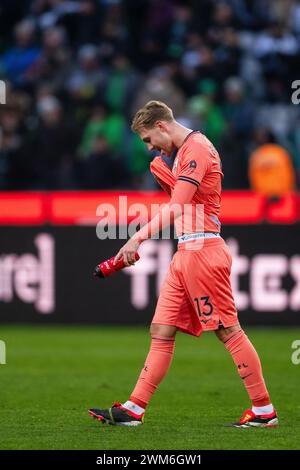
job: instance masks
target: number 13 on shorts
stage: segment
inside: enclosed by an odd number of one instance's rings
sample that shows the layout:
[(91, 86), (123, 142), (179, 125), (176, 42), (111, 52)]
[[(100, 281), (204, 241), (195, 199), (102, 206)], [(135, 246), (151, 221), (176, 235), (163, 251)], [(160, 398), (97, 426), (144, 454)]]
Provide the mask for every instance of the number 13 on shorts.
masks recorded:
[(200, 297), (195, 297), (194, 300), (196, 308), (197, 313), (200, 318), (202, 316), (200, 315), (210, 316), (213, 312), (213, 306), (210, 301), (210, 297), (208, 296), (204, 296)]

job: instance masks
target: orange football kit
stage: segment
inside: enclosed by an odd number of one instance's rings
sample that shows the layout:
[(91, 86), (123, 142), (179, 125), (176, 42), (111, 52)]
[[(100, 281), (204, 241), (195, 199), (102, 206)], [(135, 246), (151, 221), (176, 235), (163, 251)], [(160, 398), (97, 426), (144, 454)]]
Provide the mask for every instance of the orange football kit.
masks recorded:
[[(236, 325), (238, 321), (230, 283), (230, 276), (232, 257), (223, 239), (219, 236), (220, 228), (219, 217), (221, 197), (221, 183), (222, 173), (219, 155), (209, 140), (199, 132), (193, 132), (188, 137), (179, 150), (175, 159), (172, 172), (160, 157), (156, 157), (151, 164), (151, 171), (157, 180), (168, 193), (172, 193), (176, 180), (189, 182), (197, 187), (191, 206), (197, 207), (192, 215), (188, 212), (185, 220), (179, 224), (175, 221), (176, 232), (179, 237), (178, 250), (174, 256), (162, 288), (152, 323), (173, 325), (183, 332), (198, 336), (204, 331), (218, 329), (220, 325), (227, 327)], [(196, 234), (193, 225), (199, 225)], [(194, 238), (198, 232), (201, 238)], [(184, 227), (184, 234), (181, 233)]]
[[(240, 327), (231, 289), (230, 278), (232, 260), (230, 252), (220, 234), (219, 210), (220, 212), (222, 171), (219, 155), (213, 145), (201, 132), (193, 131), (188, 135), (179, 149), (171, 171), (161, 157), (156, 157), (151, 164), (151, 171), (158, 182), (171, 197), (171, 203), (179, 202), (181, 207), (185, 202), (191, 203), (186, 214), (181, 217), (173, 217), (178, 238), (178, 249), (173, 258), (161, 290), (152, 324), (170, 325), (185, 333), (198, 336), (204, 331), (237, 326), (236, 330), (226, 336), (224, 340), (224, 345), (231, 355), (251, 400), (255, 411), (268, 420), (268, 425), (273, 425), (274, 413), (262, 373), (260, 361), (256, 351), (246, 334)], [(129, 401), (124, 405), (125, 409), (133, 410), (137, 407), (140, 413), (143, 413), (157, 387), (166, 375), (173, 358), (176, 337), (166, 337), (154, 334), (146, 361)], [(134, 238), (144, 240), (150, 237), (152, 224), (153, 233), (167, 225), (168, 221), (160, 220), (159, 216), (155, 216), (148, 224), (135, 234)], [(191, 191), (192, 186), (197, 189)]]
[[(200, 132), (194, 131), (188, 134), (177, 152), (172, 171), (160, 157), (156, 157), (151, 164), (151, 172), (162, 187), (171, 197), (170, 202), (131, 238), (142, 242), (174, 222), (178, 239), (178, 249), (173, 258), (162, 287), (152, 322), (154, 332), (165, 330), (156, 325), (167, 325), (175, 327), (174, 331), (178, 330), (198, 337), (204, 331), (236, 327), (219, 336), (234, 362), (252, 403), (252, 408), (246, 411), (240, 421), (230, 425), (237, 427), (261, 426), (272, 427), (278, 424), (276, 412), (271, 403), (264, 380), (259, 356), (249, 339), (239, 324), (230, 282), (230, 276), (232, 260), (231, 255), (220, 233), (219, 210), (220, 212), (222, 170), (218, 153), (210, 141)], [(175, 336), (171, 328), (170, 336), (152, 333), (151, 346), (141, 373), (128, 401), (124, 404), (116, 403), (108, 410), (91, 409), (89, 413), (110, 424), (137, 425), (143, 422), (145, 410), (156, 389), (168, 372), (174, 354)]]

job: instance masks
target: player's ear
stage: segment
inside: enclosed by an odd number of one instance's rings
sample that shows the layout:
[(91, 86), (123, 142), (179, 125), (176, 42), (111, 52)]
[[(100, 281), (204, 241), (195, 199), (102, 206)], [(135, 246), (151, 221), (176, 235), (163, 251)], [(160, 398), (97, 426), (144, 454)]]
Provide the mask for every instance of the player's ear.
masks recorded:
[(159, 120), (157, 121), (156, 121), (155, 125), (160, 131), (165, 132), (167, 131), (167, 123), (164, 121)]

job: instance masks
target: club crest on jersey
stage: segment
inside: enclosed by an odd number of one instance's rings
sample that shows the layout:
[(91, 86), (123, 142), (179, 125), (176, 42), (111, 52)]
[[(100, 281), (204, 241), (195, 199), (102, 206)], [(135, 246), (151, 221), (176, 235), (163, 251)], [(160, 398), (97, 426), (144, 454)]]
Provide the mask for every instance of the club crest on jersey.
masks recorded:
[(195, 169), (197, 166), (197, 164), (195, 160), (191, 160), (193, 161), (190, 161), (189, 166), (189, 168), (191, 168)]

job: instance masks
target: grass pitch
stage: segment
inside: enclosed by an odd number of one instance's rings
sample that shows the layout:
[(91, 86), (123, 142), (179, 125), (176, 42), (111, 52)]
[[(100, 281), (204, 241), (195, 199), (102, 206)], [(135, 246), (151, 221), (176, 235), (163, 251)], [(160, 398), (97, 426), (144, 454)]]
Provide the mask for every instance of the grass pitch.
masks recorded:
[(103, 425), (89, 416), (86, 410), (90, 407), (108, 407), (114, 401), (125, 401), (134, 386), (149, 348), (150, 340), (147, 328), (72, 327), (60, 326), (0, 326), (0, 339), (5, 341), (7, 350), (7, 365), (0, 365), (0, 449), (75, 449), (122, 450), (129, 449), (154, 450), (251, 449), (300, 449), (300, 406), (299, 401), (300, 367), (291, 363), (291, 344), (296, 339), (300, 339), (300, 329), (245, 329), (261, 356), (266, 381), (273, 401), (279, 413), (280, 427), (273, 429), (244, 429), (224, 428), (223, 424), (237, 420), (249, 404), (248, 398), (229, 354), (213, 333), (206, 333), (199, 339), (181, 334), (177, 335), (174, 360), (168, 375), (160, 386), (147, 411), (144, 426), (133, 428), (124, 428)]

